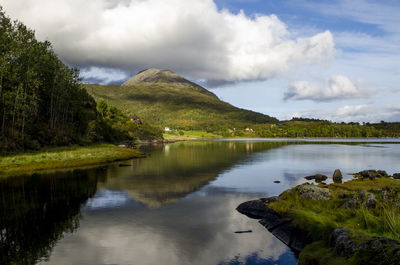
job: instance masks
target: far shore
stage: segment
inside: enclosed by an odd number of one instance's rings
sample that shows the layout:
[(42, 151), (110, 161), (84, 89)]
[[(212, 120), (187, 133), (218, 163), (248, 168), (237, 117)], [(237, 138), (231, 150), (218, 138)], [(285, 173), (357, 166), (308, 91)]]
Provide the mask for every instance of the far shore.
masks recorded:
[(85, 147), (77, 146), (44, 149), (34, 152), (23, 153), (12, 155), (6, 155), (0, 156), (0, 177), (12, 176), (39, 172), (47, 170), (58, 170), (76, 168), (103, 164), (113, 162), (126, 160), (143, 157), (145, 155), (140, 151), (136, 149), (121, 147), (110, 144), (98, 144), (100, 145), (83, 146)]
[(347, 140), (368, 140), (368, 141), (376, 139), (378, 143), (380, 140), (385, 141), (392, 139), (396, 141), (393, 142), (400, 142), (400, 138), (392, 137), (382, 137), (378, 138), (374, 137), (260, 137), (253, 134), (247, 134), (243, 136), (228, 136), (224, 137), (224, 136), (204, 131), (181, 131), (181, 135), (177, 132), (164, 132), (163, 136), (164, 140), (164, 143), (168, 143), (180, 141), (186, 141), (207, 140), (230, 139), (262, 139), (281, 140), (317, 140), (319, 139), (324, 140), (333, 139), (342, 140), (340, 139)]

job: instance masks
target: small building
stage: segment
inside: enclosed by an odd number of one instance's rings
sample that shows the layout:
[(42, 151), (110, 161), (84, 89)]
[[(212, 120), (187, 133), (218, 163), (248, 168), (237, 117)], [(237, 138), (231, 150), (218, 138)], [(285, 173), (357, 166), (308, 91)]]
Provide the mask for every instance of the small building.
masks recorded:
[(130, 121), (136, 123), (137, 124), (141, 124), (141, 122), (140, 118), (136, 115), (132, 115), (130, 118)]

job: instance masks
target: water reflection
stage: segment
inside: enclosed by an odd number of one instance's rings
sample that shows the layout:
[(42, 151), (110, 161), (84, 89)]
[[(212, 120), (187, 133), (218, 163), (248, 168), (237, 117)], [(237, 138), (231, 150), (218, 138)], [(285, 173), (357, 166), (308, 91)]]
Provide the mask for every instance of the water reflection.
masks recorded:
[[(386, 169), (390, 173), (398, 172), (397, 163), (400, 156), (400, 146), (395, 144), (354, 145), (286, 142), (238, 141), (223, 141), (219, 142), (197, 142), (179, 143), (158, 147), (146, 147), (150, 157), (126, 162), (129, 166), (120, 167), (119, 163), (103, 168), (52, 174), (0, 179), (1, 200), (0, 207), (0, 246), (1, 264), (212, 264), (296, 264), (296, 259), (290, 250), (254, 220), (235, 212), (236, 206), (244, 201), (260, 197), (276, 195), (288, 188), (305, 181), (303, 177), (315, 173), (331, 175), (336, 167), (341, 169), (344, 174), (368, 168)], [(235, 230), (254, 230), (249, 234), (234, 234)], [(274, 180), (281, 180), (280, 184), (273, 184)]]
[[(248, 264), (276, 264), (281, 258), (291, 264), (295, 264), (296, 259), (280, 241), (275, 238), (254, 220), (249, 219), (235, 211), (236, 206), (250, 197), (245, 195), (236, 195), (226, 191), (217, 189), (199, 191), (203, 196), (193, 196), (183, 199), (177, 203), (151, 210), (132, 200), (116, 210), (101, 208), (84, 210), (84, 216), (78, 233), (70, 235), (55, 249), (50, 260), (50, 264), (197, 264), (244, 264), (248, 258)], [(235, 234), (234, 231), (251, 229), (254, 233), (246, 234)]]
[(279, 147), (283, 145), (282, 143), (259, 143), (253, 147), (253, 143), (209, 142), (192, 142), (188, 143), (179, 143), (165, 146), (160, 149), (153, 150), (150, 158), (132, 161), (131, 167), (115, 167), (110, 169), (107, 174), (107, 182), (99, 186), (102, 188), (112, 190), (123, 190), (132, 198), (150, 207), (158, 207), (168, 204), (173, 203), (213, 181), (222, 173), (240, 162), (248, 160), (253, 152), (258, 152)]
[(0, 205), (0, 264), (35, 264), (36, 260), (42, 257), (47, 257), (50, 253), (54, 245), (63, 237), (63, 233), (75, 231), (79, 226), (80, 209), (81, 205), (85, 203), (87, 199), (95, 194), (97, 181), (96, 177), (85, 171), (73, 171), (75, 172), (61, 173), (56, 177), (43, 175), (35, 175), (31, 177), (20, 177), (16, 178), (0, 179), (1, 200)]

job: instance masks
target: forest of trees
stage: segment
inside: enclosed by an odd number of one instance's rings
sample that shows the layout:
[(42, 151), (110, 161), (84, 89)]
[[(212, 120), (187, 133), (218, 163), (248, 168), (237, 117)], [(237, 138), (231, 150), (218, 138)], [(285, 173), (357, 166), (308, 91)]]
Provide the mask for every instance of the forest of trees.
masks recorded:
[[(29, 149), (37, 149), (44, 146), (66, 145), (76, 143), (87, 143), (97, 141), (117, 141), (134, 139), (141, 130), (132, 131), (134, 126), (129, 126), (129, 118), (121, 112), (102, 103), (98, 106), (103, 109), (103, 114), (98, 111), (96, 102), (86, 91), (80, 83), (79, 71), (67, 66), (56, 56), (49, 41), (40, 41), (36, 40), (34, 31), (28, 28), (22, 22), (10, 20), (0, 6), (0, 150), (19, 151)], [(160, 135), (158, 131), (153, 132)]]

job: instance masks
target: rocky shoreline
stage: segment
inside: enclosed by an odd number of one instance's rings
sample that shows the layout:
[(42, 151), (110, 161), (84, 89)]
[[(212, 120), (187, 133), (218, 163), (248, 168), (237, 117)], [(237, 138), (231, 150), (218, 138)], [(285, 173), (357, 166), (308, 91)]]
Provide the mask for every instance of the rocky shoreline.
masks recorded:
[(292, 220), (289, 218), (285, 218), (280, 216), (274, 211), (267, 206), (268, 200), (274, 200), (278, 197), (271, 197), (271, 198), (255, 200), (242, 203), (236, 208), (240, 213), (244, 214), (249, 217), (255, 219), (260, 219), (259, 223), (262, 225), (276, 237), (293, 250), (297, 254), (301, 252), (307, 244), (311, 243), (311, 240), (308, 235), (307, 231), (302, 230), (297, 228), (292, 225)]
[[(242, 203), (236, 208), (239, 212), (255, 219), (276, 237), (293, 250), (299, 257), (299, 264), (338, 264), (335, 260), (346, 260), (346, 264), (400, 264), (400, 242), (392, 238), (400, 231), (400, 227), (394, 227), (393, 234), (388, 234), (391, 238), (379, 234), (370, 236), (368, 234), (375, 231), (368, 227), (368, 221), (367, 228), (357, 229), (352, 225), (346, 225), (346, 220), (333, 222), (325, 227), (323, 221), (318, 220), (318, 216), (308, 219), (303, 217), (312, 216), (314, 210), (324, 216), (323, 211), (336, 211), (339, 216), (363, 214), (375, 215), (380, 218), (379, 214), (389, 208), (395, 211), (392, 217), (396, 218), (400, 209), (400, 174), (389, 175), (383, 170), (365, 170), (353, 175), (358, 179), (341, 184), (342, 176), (340, 170), (336, 170), (333, 176), (334, 183), (329, 185), (323, 184), (315, 185), (306, 183), (285, 191), (281, 195), (268, 198), (263, 198)], [(326, 252), (331, 253), (331, 261), (327, 263), (326, 258), (313, 249), (313, 244), (321, 244)], [(310, 179), (327, 180), (320, 173)], [(315, 228), (320, 229), (321, 233), (313, 234)], [(400, 225), (400, 221), (393, 220), (395, 226)], [(313, 209), (314, 205), (321, 204), (320, 208)], [(295, 214), (302, 211), (308, 215)], [(337, 218), (333, 214), (332, 219)]]

